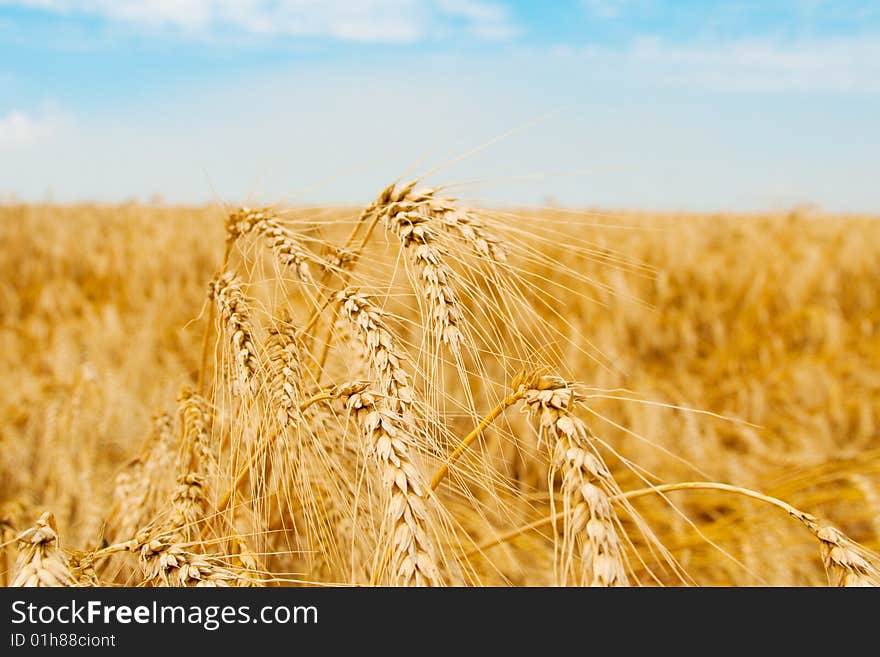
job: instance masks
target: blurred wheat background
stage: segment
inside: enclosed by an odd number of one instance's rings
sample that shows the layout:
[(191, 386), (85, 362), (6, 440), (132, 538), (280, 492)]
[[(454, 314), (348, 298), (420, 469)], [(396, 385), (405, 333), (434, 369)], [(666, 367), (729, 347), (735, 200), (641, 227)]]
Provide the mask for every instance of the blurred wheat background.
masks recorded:
[(263, 209), (121, 205), (7, 205), (0, 208), (0, 354), (6, 374), (0, 381), (0, 584), (197, 585), (435, 584), (444, 585), (817, 585), (877, 582), (876, 553), (880, 543), (880, 222), (871, 217), (831, 216), (807, 209), (770, 215), (702, 215), (518, 209), (468, 210), (437, 195), (397, 188), (367, 207)]

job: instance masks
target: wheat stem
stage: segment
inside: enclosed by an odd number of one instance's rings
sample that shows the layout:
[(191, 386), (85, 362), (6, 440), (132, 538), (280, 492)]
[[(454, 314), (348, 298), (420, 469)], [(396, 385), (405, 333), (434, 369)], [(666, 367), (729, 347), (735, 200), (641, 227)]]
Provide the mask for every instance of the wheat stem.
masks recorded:
[[(784, 511), (804, 525), (821, 543), (825, 565), (830, 581), (838, 586), (877, 586), (880, 582), (880, 572), (859, 554), (854, 543), (839, 531), (821, 523), (812, 515), (778, 498), (747, 488), (717, 482), (703, 481), (695, 481), (657, 485), (609, 496), (610, 501), (617, 502), (647, 495), (660, 495), (681, 490), (715, 490), (743, 496), (771, 505)], [(552, 524), (573, 514), (574, 510), (555, 513), (511, 530), (464, 553), (463, 557), (468, 558), (505, 543), (525, 533)]]
[(431, 480), (429, 487), (431, 491), (435, 490), (446, 475), (449, 469), (457, 460), (461, 455), (480, 435), (497, 417), (503, 413), (505, 409), (519, 401), (523, 396), (525, 390), (520, 390), (510, 394), (503, 400), (496, 405), (489, 413), (457, 446), (450, 455), (448, 459), (435, 473)]

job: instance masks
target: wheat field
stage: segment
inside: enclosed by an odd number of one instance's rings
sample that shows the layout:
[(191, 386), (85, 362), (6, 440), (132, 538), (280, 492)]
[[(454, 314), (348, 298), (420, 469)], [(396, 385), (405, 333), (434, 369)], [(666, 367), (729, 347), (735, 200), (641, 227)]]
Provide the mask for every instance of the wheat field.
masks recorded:
[(411, 586), (852, 586), (880, 584), (880, 222), (871, 217), (831, 216), (807, 208), (769, 215), (685, 215), (541, 208), (474, 209), (441, 190), (400, 182), (363, 207), (206, 207), (8, 205), (0, 207), (0, 352), (6, 375), (0, 379), (0, 584), (8, 586)]

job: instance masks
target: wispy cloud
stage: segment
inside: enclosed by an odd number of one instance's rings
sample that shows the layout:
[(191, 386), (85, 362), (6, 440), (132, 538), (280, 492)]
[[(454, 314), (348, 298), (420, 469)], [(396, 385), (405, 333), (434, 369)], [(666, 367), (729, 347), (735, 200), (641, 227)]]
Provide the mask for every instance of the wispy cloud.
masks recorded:
[(58, 117), (49, 112), (29, 113), (19, 110), (12, 110), (0, 116), (0, 149), (14, 147), (29, 146), (52, 136), (58, 126)]
[(491, 39), (506, 38), (517, 33), (507, 9), (498, 3), (485, 0), (367, 0), (355, 2), (343, 0), (0, 0), (0, 5), (11, 5), (69, 16), (83, 15), (148, 28), (172, 29), (184, 34), (202, 34), (220, 30), (238, 31), (251, 34), (323, 37), (347, 41), (412, 42), (457, 30), (480, 38)]
[(632, 0), (581, 0), (581, 3), (588, 13), (601, 18), (617, 18), (628, 9), (632, 8), (633, 3)]
[(519, 28), (512, 23), (507, 7), (493, 3), (474, 0), (438, 0), (438, 6), (441, 12), (451, 17), (456, 17), (466, 22), (468, 31), (477, 37), (489, 40), (498, 40), (511, 38), (519, 33)]
[(793, 91), (832, 93), (880, 93), (880, 37), (851, 37), (791, 41), (778, 41), (763, 39), (737, 40), (724, 43), (695, 43), (673, 44), (660, 39), (642, 38), (623, 48), (597, 47), (574, 48), (560, 47), (556, 51), (560, 56), (577, 58), (593, 70), (613, 71), (616, 76), (658, 85), (726, 92), (754, 92), (789, 93)]

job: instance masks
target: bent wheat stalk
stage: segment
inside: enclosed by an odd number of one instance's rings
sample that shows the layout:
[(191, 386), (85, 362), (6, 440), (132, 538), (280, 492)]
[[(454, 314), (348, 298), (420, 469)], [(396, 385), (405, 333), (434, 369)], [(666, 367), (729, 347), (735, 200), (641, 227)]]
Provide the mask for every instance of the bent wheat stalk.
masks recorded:
[(492, 409), (481, 421), (456, 447), (442, 466), (434, 474), (430, 483), (430, 490), (436, 490), (442, 480), (447, 474), (450, 468), (460, 457), (473, 442), (477, 440), (484, 430), (490, 426), (506, 409), (522, 399), (526, 391), (526, 388), (520, 388), (507, 396)]
[[(816, 517), (774, 497), (746, 488), (712, 481), (696, 481), (665, 484), (638, 489), (609, 496), (610, 502), (619, 502), (647, 495), (662, 495), (670, 492), (688, 490), (715, 490), (743, 496), (772, 505), (786, 512), (801, 523), (819, 540), (823, 561), (830, 585), (846, 587), (880, 586), (880, 556), (867, 550), (838, 530), (820, 521)], [(574, 510), (569, 509), (532, 522), (509, 531), (464, 553), (463, 557), (470, 557), (502, 544), (530, 531), (536, 530), (572, 515)]]

